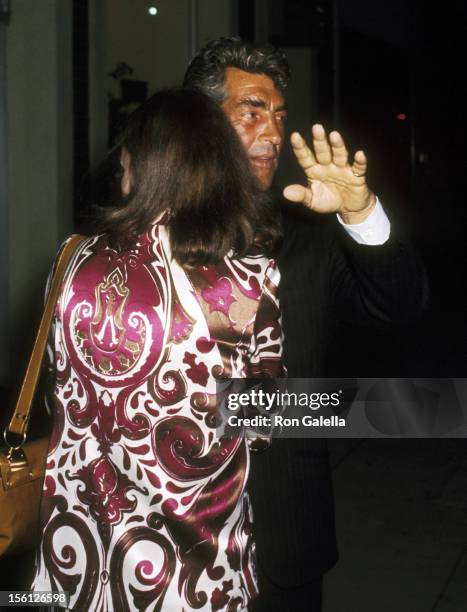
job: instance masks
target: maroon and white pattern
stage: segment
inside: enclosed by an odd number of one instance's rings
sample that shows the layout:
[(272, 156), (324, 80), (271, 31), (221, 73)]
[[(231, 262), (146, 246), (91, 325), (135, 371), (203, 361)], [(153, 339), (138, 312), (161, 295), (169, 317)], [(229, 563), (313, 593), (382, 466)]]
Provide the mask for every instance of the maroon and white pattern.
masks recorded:
[(244, 439), (218, 440), (215, 428), (215, 378), (221, 376), (281, 376), (281, 325), (275, 293), (279, 276), (273, 261), (257, 256), (186, 271), (172, 261), (166, 227), (155, 224), (132, 251), (121, 254), (109, 247), (104, 236), (90, 238), (81, 245), (71, 261), (57, 306), (50, 347), (57, 371), (53, 397), (54, 427), (50, 442), (41, 511), (42, 538), (32, 590), (70, 591), (70, 609), (84, 611), (130, 610), (241, 611), (257, 593), (251, 532), (251, 509), (244, 489), (250, 463)]

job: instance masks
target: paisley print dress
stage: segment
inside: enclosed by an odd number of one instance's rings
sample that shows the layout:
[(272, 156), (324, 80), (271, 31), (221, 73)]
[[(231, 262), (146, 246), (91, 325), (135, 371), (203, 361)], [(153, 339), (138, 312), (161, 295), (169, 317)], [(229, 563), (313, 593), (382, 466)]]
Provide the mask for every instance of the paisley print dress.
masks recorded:
[(156, 223), (138, 241), (135, 249), (121, 254), (109, 246), (104, 236), (94, 236), (82, 243), (71, 260), (57, 304), (48, 352), (56, 368), (52, 402), (54, 425), (48, 453), (41, 508), (42, 541), (36, 556), (36, 570), (31, 590), (70, 592), (69, 609), (83, 611), (244, 611), (250, 599), (257, 595), (251, 527), (251, 510), (245, 488), (249, 467), (248, 449), (243, 438), (225, 439), (216, 436), (214, 413), (216, 377), (280, 376), (282, 341), (278, 304), (275, 295), (279, 277), (274, 261), (260, 256), (234, 260), (226, 257), (221, 263), (187, 271), (172, 260), (166, 226)]

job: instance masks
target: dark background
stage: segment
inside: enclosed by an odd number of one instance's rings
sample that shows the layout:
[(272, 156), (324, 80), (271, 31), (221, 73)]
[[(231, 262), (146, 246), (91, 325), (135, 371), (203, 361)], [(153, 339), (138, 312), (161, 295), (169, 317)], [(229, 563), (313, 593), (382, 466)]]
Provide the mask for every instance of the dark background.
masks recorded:
[[(467, 361), (467, 323), (464, 285), (465, 271), (464, 235), (466, 228), (465, 176), (467, 169), (465, 99), (465, 37), (467, 21), (467, 3), (458, 0), (436, 3), (396, 0), (386, 3), (360, 0), (338, 1), (275, 0), (269, 3), (270, 41), (285, 47), (310, 46), (316, 51), (317, 84), (311, 120), (341, 131), (350, 150), (364, 148), (370, 161), (369, 181), (394, 223), (402, 227), (416, 245), (425, 262), (431, 283), (431, 304), (419, 322), (390, 333), (343, 328), (329, 353), (333, 371), (347, 377), (465, 377)], [(431, 473), (412, 472), (413, 486), (417, 486), (424, 477), (427, 489), (441, 496), (451, 477), (467, 464), (464, 441), (437, 440), (419, 441), (373, 441), (368, 444), (367, 466), (384, 457), (391, 466), (395, 455), (404, 457), (404, 465), (396, 464), (402, 469), (425, 462), (426, 457), (440, 457)], [(87, 43), (88, 1), (76, 0), (74, 6), (74, 84), (75, 182), (76, 194), (89, 165)], [(2, 589), (24, 588), (30, 581), (33, 554), (25, 554), (3, 561), (0, 566)], [(240, 35), (253, 39), (255, 31), (253, 1), (240, 0), (238, 19)], [(356, 449), (361, 453), (361, 442), (331, 449), (334, 467), (340, 467)], [(76, 195), (76, 219), (78, 228), (86, 211)], [(4, 397), (15, 394), (14, 383), (1, 393)], [(360, 570), (365, 575), (372, 562), (370, 557)], [(422, 520), (432, 511), (428, 505), (418, 518)], [(33, 431), (40, 431), (39, 423), (33, 423)], [(407, 489), (411, 486), (405, 471)]]
[[(409, 235), (423, 257), (430, 277), (432, 298), (429, 309), (418, 323), (389, 333), (343, 328), (330, 354), (331, 369), (348, 376), (465, 376), (467, 361), (467, 327), (465, 294), (463, 290), (464, 234), (467, 224), (463, 177), (467, 168), (467, 158), (465, 142), (466, 126), (463, 68), (465, 58), (464, 43), (467, 21), (467, 3), (459, 0), (442, 4), (399, 0), (388, 3), (359, 0), (348, 2), (281, 1), (270, 3), (270, 15), (281, 14), (280, 25), (271, 16), (272, 30), (270, 41), (283, 46), (312, 46), (318, 53), (316, 103), (311, 120), (342, 131), (350, 152), (363, 147), (369, 159), (368, 180), (395, 224)], [(252, 3), (246, 0), (240, 4), (240, 33), (250, 37), (254, 32)]]

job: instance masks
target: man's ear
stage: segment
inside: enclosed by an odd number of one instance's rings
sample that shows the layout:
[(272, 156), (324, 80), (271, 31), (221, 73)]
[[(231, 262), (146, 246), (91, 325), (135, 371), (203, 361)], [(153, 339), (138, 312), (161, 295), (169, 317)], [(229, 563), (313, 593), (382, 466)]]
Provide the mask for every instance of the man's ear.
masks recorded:
[(121, 192), (124, 197), (129, 195), (131, 191), (131, 157), (128, 151), (123, 147), (121, 151), (120, 159), (120, 163), (123, 169), (123, 173), (121, 181)]

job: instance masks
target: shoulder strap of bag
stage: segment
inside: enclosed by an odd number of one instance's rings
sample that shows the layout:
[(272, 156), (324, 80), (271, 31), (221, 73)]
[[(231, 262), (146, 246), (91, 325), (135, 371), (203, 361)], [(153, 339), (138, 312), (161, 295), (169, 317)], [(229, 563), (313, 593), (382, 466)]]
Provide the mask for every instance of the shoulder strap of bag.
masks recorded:
[(5, 442), (10, 445), (7, 440), (8, 433), (16, 434), (22, 436), (24, 441), (29, 420), (32, 403), (39, 377), (44, 353), (56, 303), (58, 299), (62, 281), (69, 262), (78, 245), (86, 238), (81, 234), (72, 235), (61, 251), (53, 277), (52, 282), (27, 369), (13, 414), (4, 434)]

